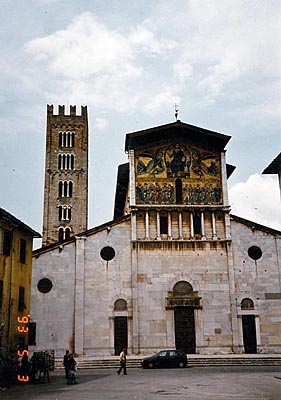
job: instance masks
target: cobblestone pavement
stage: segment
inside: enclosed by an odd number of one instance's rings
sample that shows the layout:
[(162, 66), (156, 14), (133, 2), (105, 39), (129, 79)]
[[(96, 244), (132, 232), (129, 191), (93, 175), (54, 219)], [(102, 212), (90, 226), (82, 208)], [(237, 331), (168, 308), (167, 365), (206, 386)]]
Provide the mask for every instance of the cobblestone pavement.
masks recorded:
[(13, 387), (0, 392), (0, 400), (98, 400), (185, 400), (276, 400), (281, 400), (281, 367), (226, 367), (222, 368), (206, 367), (194, 367), (183, 369), (170, 369), (144, 370), (140, 368), (129, 369), (127, 376), (116, 374), (116, 370), (87, 370), (79, 371), (78, 385), (67, 386), (62, 371), (52, 373), (51, 383), (30, 385), (24, 384)]

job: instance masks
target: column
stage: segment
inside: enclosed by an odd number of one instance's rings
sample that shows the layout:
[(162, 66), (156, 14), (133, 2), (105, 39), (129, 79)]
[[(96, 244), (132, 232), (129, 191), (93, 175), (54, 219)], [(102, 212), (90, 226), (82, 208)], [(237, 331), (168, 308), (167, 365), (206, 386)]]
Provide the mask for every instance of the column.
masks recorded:
[(171, 239), (172, 237), (172, 226), (171, 217), (171, 213), (172, 212), (168, 211), (168, 239)]
[(160, 213), (158, 210), (156, 215), (157, 219), (157, 240), (161, 240), (160, 229)]
[(83, 355), (84, 350), (83, 346), (84, 332), (84, 287), (85, 281), (84, 277), (85, 269), (85, 247), (86, 237), (75, 237), (75, 275), (75, 285), (74, 308), (74, 324), (73, 328), (74, 334), (74, 353), (77, 355)]
[(183, 234), (182, 219), (182, 212), (179, 212), (178, 215), (179, 232), (179, 239), (182, 239), (183, 238)]
[(190, 234), (191, 238), (194, 238), (194, 229), (193, 218), (193, 214), (194, 213), (190, 212)]
[(215, 212), (212, 212), (211, 217), (212, 215), (212, 236), (213, 240), (217, 240), (216, 225), (216, 221)]
[(202, 210), (201, 215), (201, 228), (202, 240), (206, 240), (205, 232), (204, 219), (204, 213)]
[(138, 354), (140, 353), (139, 342), (139, 310), (138, 303), (139, 305), (138, 297), (139, 299), (138, 286), (137, 278), (138, 274), (138, 248), (136, 245), (132, 250), (132, 316), (133, 318), (131, 328), (132, 326), (132, 353), (134, 354)]
[(146, 211), (145, 214), (145, 233), (146, 231), (145, 235), (146, 237), (144, 238), (149, 239), (150, 237), (149, 222), (149, 211)]
[(131, 236), (133, 241), (135, 241), (137, 237), (137, 230), (136, 226), (137, 228), (136, 217), (136, 211), (134, 210), (132, 210), (132, 214), (131, 216), (132, 220), (131, 225)]

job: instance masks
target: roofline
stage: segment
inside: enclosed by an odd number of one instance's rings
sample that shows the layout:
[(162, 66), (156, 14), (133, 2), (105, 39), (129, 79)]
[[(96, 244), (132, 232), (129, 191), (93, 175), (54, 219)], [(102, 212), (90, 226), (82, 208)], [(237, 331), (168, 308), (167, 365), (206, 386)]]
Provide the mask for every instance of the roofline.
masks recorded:
[(281, 151), (270, 164), (263, 170), (262, 174), (280, 174), (281, 172)]
[(41, 235), (26, 224), (18, 219), (14, 216), (2, 208), (0, 208), (0, 213), (1, 219), (3, 216), (3, 220), (7, 220), (16, 225), (16, 227), (21, 227), (22, 229), (31, 233), (33, 238), (39, 238), (43, 237)]
[(135, 136), (143, 136), (147, 134), (152, 132), (156, 132), (160, 130), (169, 128), (173, 127), (177, 127), (182, 126), (180, 127), (188, 128), (194, 131), (202, 132), (203, 131), (204, 133), (217, 138), (220, 139), (224, 139), (225, 141), (225, 146), (231, 138), (231, 136), (204, 128), (189, 124), (183, 122), (179, 120), (175, 121), (177, 122), (174, 122), (150, 128), (146, 128), (146, 129), (133, 132), (130, 132), (126, 133), (125, 150), (126, 151), (128, 150), (130, 137)]
[(232, 214), (230, 214), (230, 217), (234, 220), (250, 227), (251, 229), (256, 230), (258, 230), (257, 229), (277, 236), (281, 236), (281, 231), (277, 230), (273, 228), (268, 227), (260, 224)]
[(59, 247), (67, 245), (76, 241), (76, 238), (83, 237), (87, 236), (86, 237), (103, 230), (109, 227), (111, 227), (120, 223), (121, 222), (128, 220), (132, 217), (129, 213), (128, 215), (120, 217), (120, 218), (109, 221), (98, 226), (87, 230), (80, 233), (74, 236), (73, 236), (67, 240), (55, 242), (37, 249), (33, 250), (33, 256), (39, 255)]

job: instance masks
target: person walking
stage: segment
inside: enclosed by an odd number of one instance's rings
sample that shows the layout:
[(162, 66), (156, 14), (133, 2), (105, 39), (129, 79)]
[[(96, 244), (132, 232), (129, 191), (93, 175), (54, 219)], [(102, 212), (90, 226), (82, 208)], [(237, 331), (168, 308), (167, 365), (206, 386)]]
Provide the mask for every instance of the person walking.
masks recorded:
[(126, 350), (124, 347), (121, 352), (119, 357), (120, 363), (120, 367), (118, 371), (117, 372), (117, 373), (119, 376), (123, 368), (123, 371), (124, 375), (127, 375), (126, 368)]

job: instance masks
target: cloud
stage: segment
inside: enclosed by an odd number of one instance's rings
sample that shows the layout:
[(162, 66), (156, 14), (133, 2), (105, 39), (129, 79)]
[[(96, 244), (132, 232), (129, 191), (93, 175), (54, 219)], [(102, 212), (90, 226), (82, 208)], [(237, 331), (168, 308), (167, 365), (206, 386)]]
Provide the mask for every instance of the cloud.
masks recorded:
[(238, 183), (229, 189), (229, 198), (231, 206), (231, 213), (236, 215), (266, 226), (280, 230), (281, 230), (280, 209), (280, 196), (277, 176), (271, 176), (255, 174), (249, 177), (247, 181)]
[[(44, 93), (47, 99), (51, 98), (59, 102), (85, 103), (110, 110), (125, 113), (141, 110), (146, 113), (165, 110), (189, 92), (189, 101), (204, 107), (222, 97), (230, 101), (229, 90), (233, 93), (240, 80), (248, 81), (239, 87), (236, 100), (245, 100), (244, 87), (251, 87), (252, 92), (248, 93), (249, 99), (257, 98), (257, 107), (249, 106), (243, 108), (244, 114), (248, 112), (254, 116), (260, 108), (275, 116), (281, 102), (277, 93), (270, 104), (265, 104), (265, 98), (273, 98), (270, 94), (280, 76), (280, 60), (279, 41), (275, 39), (280, 36), (278, 9), (280, 5), (275, 1), (266, 2), (205, 0), (205, 1), (190, 0), (184, 2), (180, 1), (170, 4), (161, 0), (146, 19), (135, 25), (131, 19), (130, 24), (113, 29), (100, 18), (91, 12), (85, 12), (77, 16), (64, 28), (44, 37), (35, 38), (27, 43), (24, 48), (32, 67), (37, 69), (37, 82), (38, 92)], [(181, 12), (174, 12), (179, 5)], [(30, 73), (29, 78), (34, 82)]]
[(182, 14), (174, 17), (171, 12), (171, 25), (181, 26), (181, 36), (186, 36), (186, 42), (181, 42), (181, 54), (174, 65), (175, 72), (180, 71), (186, 71), (185, 75), (178, 74), (181, 79), (185, 76), (188, 80), (192, 69), (194, 83), (204, 96), (215, 99), (217, 96), (221, 95), (228, 84), (236, 81), (240, 78), (247, 76), (252, 80), (258, 79), (261, 86), (261, 78), (265, 77), (275, 79), (280, 77), (281, 57), (279, 46), (279, 41), (275, 39), (281, 35), (279, 12), (280, 4), (275, 1), (267, 2), (255, 2), (240, 0), (234, 2), (230, 0), (219, 1), (215, 0), (206, 0), (202, 2), (195, 0), (191, 0), (186, 3), (186, 7)]
[[(102, 107), (106, 105), (107, 109), (112, 109), (119, 112), (128, 112), (128, 110), (135, 110), (145, 99), (153, 88), (151, 84), (148, 90), (142, 82), (145, 66), (139, 56), (148, 57), (158, 55), (173, 47), (173, 42), (163, 39), (158, 40), (147, 20), (130, 30), (127, 35), (119, 33), (106, 27), (98, 17), (88, 11), (74, 18), (71, 24), (63, 30), (58, 31), (51, 35), (40, 38), (33, 39), (25, 45), (25, 50), (41, 68), (54, 78), (58, 81), (57, 92), (57, 101), (60, 101), (60, 92), (73, 103), (82, 102)], [(48, 94), (48, 86), (44, 89)]]
[(108, 128), (109, 122), (104, 118), (96, 118), (95, 121), (95, 127), (100, 130), (104, 130), (107, 126)]

